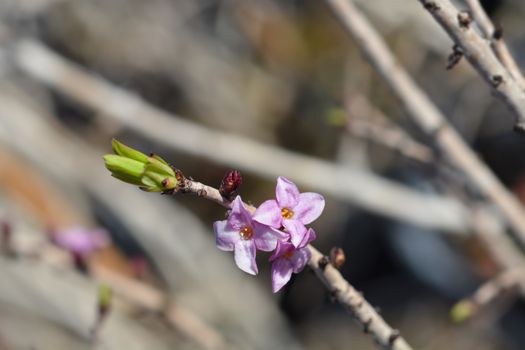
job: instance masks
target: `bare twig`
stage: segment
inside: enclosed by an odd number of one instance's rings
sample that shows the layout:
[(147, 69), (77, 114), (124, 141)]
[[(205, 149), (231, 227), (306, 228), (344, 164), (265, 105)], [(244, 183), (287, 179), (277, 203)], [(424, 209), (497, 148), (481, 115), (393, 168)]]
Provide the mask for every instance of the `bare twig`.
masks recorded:
[(471, 299), (467, 299), (457, 304), (453, 311), (453, 317), (460, 321), (471, 316), (480, 308), (489, 303), (504, 291), (513, 287), (517, 287), (522, 297), (525, 297), (525, 259), (521, 251), (517, 248), (515, 243), (508, 237), (501, 234), (502, 229), (501, 224), (492, 217), (484, 212), (476, 209), (473, 213), (473, 222), (476, 235), (498, 265), (502, 267), (502, 272), (496, 277), (483, 286), (475, 293)]
[[(298, 154), (269, 145), (265, 145), (243, 137), (205, 128), (154, 107), (133, 94), (118, 87), (92, 74), (48, 49), (40, 43), (30, 40), (23, 40), (13, 47), (13, 62), (28, 75), (58, 90), (63, 94), (111, 119), (119, 122), (126, 127), (173, 148), (217, 162), (272, 178), (284, 174), (302, 184), (338, 198), (348, 200), (369, 210), (394, 218), (411, 222), (422, 226), (442, 229), (451, 232), (466, 232), (465, 219), (466, 215), (455, 200), (419, 193), (368, 172), (348, 167), (338, 166), (326, 161)], [(430, 210), (434, 215), (427, 215)]]
[(509, 237), (503, 234), (504, 230), (500, 222), (490, 215), (484, 210), (475, 209), (472, 214), (474, 229), (476, 235), (481, 241), (491, 256), (500, 267), (502, 267), (502, 271), (513, 271), (521, 277), (517, 279), (521, 295), (525, 297), (525, 260), (524, 256), (513, 240)]
[(404, 104), (413, 120), (426, 132), (435, 138), (436, 143), (455, 166), (468, 176), (483, 194), (496, 204), (505, 219), (519, 238), (521, 242), (525, 243), (525, 214), (522, 207), (517, 200), (501, 183), (487, 167), (478, 158), (451, 126), (443, 115), (400, 65), (377, 32), (363, 15), (354, 5), (352, 1), (342, 0), (327, 0), (343, 24), (345, 28), (354, 38), (360, 48), (375, 68), (397, 96)]
[[(15, 260), (0, 257), (0, 275), (3, 281), (0, 285), (0, 301), (25, 309), (55, 322), (75, 333), (86, 341), (90, 340), (90, 329), (95, 315), (96, 295), (96, 284), (70, 270), (63, 269), (57, 274), (58, 270), (37, 262), (20, 259)], [(126, 316), (124, 312), (116, 309), (108, 320), (101, 335), (100, 341), (102, 348), (121, 349), (166, 349), (171, 348), (155, 335)]]
[(492, 49), (500, 61), (507, 69), (511, 75), (518, 84), (522, 90), (525, 90), (525, 80), (519, 67), (510, 52), (503, 38), (502, 28), (496, 28), (486, 13), (479, 1), (480, 0), (465, 0), (472, 14), (474, 19), (478, 25), (486, 39), (489, 40)]
[(130, 279), (102, 266), (99, 263), (91, 268), (94, 278), (101, 282), (108, 284), (114, 291), (134, 304), (145, 308), (149, 310), (163, 314), (166, 318), (175, 328), (204, 349), (224, 349), (228, 348), (222, 335), (205, 323), (191, 311), (187, 309), (182, 305), (169, 302), (167, 296), (163, 293), (150, 286), (135, 280)]
[(434, 159), (432, 149), (416, 141), (402, 129), (387, 118), (381, 111), (371, 104), (365, 96), (358, 94), (352, 94), (348, 99), (346, 105), (346, 109), (348, 113), (347, 124), (347, 130), (351, 135), (375, 142), (397, 152), (406, 157), (424, 163), (429, 163)]
[(520, 85), (493, 52), (489, 43), (476, 32), (471, 25), (472, 19), (469, 12), (461, 12), (454, 6), (450, 0), (418, 0), (430, 13), (445, 30), (456, 44), (461, 48), (463, 53), (466, 58), (502, 101), (511, 109), (516, 118), (515, 125), (515, 129), (525, 133), (525, 92)]
[[(390, 327), (371, 304), (348, 282), (344, 278), (336, 268), (330, 264), (319, 263), (325, 256), (311, 244), (308, 247), (312, 255), (307, 265), (312, 269), (328, 290), (347, 311), (351, 313), (359, 324), (361, 324), (365, 332), (370, 333), (381, 347), (394, 350), (411, 349), (409, 345), (400, 335), (399, 331)], [(230, 201), (222, 197), (218, 190), (214, 188), (195, 181), (186, 179), (183, 192), (194, 194), (219, 204), (227, 208), (230, 208)], [(246, 207), (253, 213), (256, 208), (250, 205), (245, 203)]]
[(503, 294), (514, 287), (523, 283), (524, 272), (522, 268), (515, 268), (515, 269), (504, 271), (500, 273), (495, 277), (481, 285), (471, 296), (460, 301), (455, 308), (458, 309), (457, 306), (461, 306), (462, 309), (467, 308), (467, 310), (461, 310), (464, 314), (460, 316), (471, 318), (481, 310), (486, 307)]

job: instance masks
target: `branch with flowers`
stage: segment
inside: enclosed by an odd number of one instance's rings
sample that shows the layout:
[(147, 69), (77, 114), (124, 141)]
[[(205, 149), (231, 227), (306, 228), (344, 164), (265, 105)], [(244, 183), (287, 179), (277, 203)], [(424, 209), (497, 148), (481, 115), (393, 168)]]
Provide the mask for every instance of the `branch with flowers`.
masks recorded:
[(301, 193), (293, 182), (283, 177), (277, 178), (276, 198), (265, 201), (257, 208), (245, 203), (237, 193), (242, 180), (240, 173), (235, 171), (225, 174), (219, 190), (185, 177), (183, 173), (155, 154), (146, 155), (113, 139), (112, 143), (114, 154), (104, 155), (105, 165), (113, 177), (136, 186), (145, 191), (166, 194), (187, 193), (211, 200), (229, 209), (228, 218), (214, 223), (217, 247), (225, 251), (233, 251), (236, 265), (244, 272), (255, 275), (259, 272), (255, 259), (257, 250), (273, 252), (269, 259), (272, 264), (272, 292), (278, 292), (290, 279), (292, 274), (301, 272), (307, 264), (311, 268), (333, 296), (362, 326), (364, 331), (371, 334), (379, 345), (385, 349), (402, 350), (411, 349), (410, 345), (400, 335), (399, 331), (391, 327), (353, 286), (344, 279), (337, 268), (341, 263), (339, 259), (329, 259), (309, 243), (316, 239), (315, 230), (306, 226), (318, 218), (324, 209), (324, 198), (318, 193)]

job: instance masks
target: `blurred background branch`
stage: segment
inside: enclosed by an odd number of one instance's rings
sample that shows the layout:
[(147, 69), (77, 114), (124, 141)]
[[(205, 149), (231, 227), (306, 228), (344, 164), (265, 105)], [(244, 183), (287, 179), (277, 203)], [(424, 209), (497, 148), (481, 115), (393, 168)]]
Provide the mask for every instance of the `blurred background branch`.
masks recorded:
[[(16, 55), (13, 59), (25, 72), (57, 89), (63, 93), (94, 109), (108, 118), (113, 118), (123, 125), (152, 139), (193, 155), (202, 156), (213, 161), (226, 164), (273, 178), (285, 173), (304, 185), (334, 196), (346, 199), (387, 216), (404, 219), (424, 226), (437, 227), (451, 231), (461, 232), (465, 229), (464, 215), (461, 215), (461, 206), (449, 199), (433, 198), (402, 187), (402, 186), (357, 169), (342, 167), (320, 160), (289, 152), (234, 135), (210, 130), (167, 114), (148, 104), (136, 97), (69, 64), (35, 42), (22, 41), (13, 51)], [(433, 216), (427, 216), (427, 210), (432, 210)], [(382, 193), (380, 198), (372, 193)]]

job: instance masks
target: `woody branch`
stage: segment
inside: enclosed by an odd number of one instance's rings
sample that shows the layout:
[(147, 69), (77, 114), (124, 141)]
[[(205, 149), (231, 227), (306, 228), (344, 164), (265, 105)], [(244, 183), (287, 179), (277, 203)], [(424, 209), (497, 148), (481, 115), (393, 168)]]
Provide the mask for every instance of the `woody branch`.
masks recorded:
[(499, 98), (508, 106), (515, 116), (515, 129), (521, 132), (525, 132), (525, 92), (517, 81), (493, 52), (490, 43), (482, 37), (474, 30), (470, 13), (465, 11), (461, 11), (448, 0), (418, 0), (429, 12), (448, 34), (456, 45), (460, 47), (465, 57), (492, 89), (497, 97)]
[(489, 41), (492, 49), (498, 58), (516, 81), (521, 89), (525, 91), (525, 80), (518, 65), (512, 56), (508, 47), (503, 39), (503, 28), (495, 26), (486, 13), (479, 0), (465, 0), (465, 2), (469, 8), (473, 17), (485, 38), (485, 39)]

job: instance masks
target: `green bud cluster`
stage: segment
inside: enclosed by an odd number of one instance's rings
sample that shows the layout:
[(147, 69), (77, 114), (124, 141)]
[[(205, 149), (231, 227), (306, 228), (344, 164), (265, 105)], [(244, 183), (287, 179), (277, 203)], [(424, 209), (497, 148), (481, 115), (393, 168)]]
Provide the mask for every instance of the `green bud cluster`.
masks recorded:
[(175, 190), (179, 182), (173, 168), (159, 156), (153, 154), (149, 156), (121, 143), (113, 138), (112, 143), (113, 150), (115, 154), (108, 154), (104, 156), (105, 166), (110, 171), (112, 176), (122, 181), (138, 186), (143, 190), (150, 192), (162, 192)]

